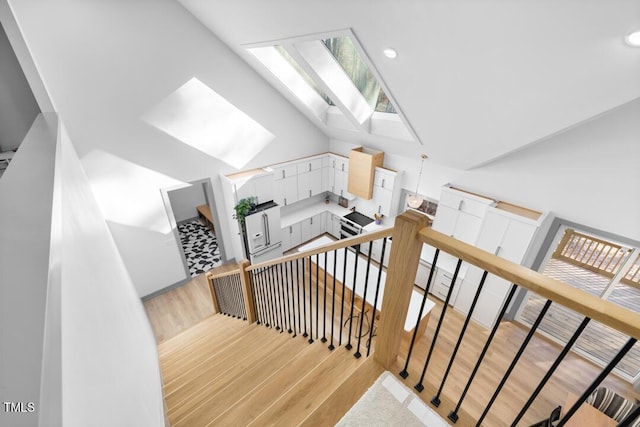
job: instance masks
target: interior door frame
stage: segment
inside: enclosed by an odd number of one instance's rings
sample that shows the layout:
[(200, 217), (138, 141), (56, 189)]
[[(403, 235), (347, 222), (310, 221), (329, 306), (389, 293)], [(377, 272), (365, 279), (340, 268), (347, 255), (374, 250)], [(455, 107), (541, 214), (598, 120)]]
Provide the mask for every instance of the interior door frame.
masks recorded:
[(168, 217), (172, 233), (176, 242), (182, 261), (185, 272), (186, 281), (191, 280), (191, 275), (181, 241), (176, 219), (170, 202), (169, 193), (180, 189), (190, 185), (194, 186), (201, 185), (205, 200), (212, 213), (214, 228), (216, 231), (216, 238), (220, 254), (221, 262), (225, 263), (228, 261), (226, 249), (220, 232), (221, 226), (217, 212), (214, 192), (212, 182), (210, 178), (204, 178), (166, 188), (160, 189), (161, 194), (166, 212)]

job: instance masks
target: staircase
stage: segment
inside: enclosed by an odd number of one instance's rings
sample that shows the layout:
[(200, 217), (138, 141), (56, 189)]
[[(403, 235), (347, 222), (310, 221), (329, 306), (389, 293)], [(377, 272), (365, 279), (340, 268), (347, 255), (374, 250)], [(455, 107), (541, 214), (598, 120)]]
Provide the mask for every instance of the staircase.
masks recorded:
[(177, 336), (158, 345), (164, 384), (164, 394), (170, 426), (247, 425), (334, 425), (373, 383), (384, 369), (371, 358), (354, 358), (352, 353), (341, 346), (332, 351), (318, 341), (310, 345), (302, 336), (295, 336), (219, 314), (215, 314)]

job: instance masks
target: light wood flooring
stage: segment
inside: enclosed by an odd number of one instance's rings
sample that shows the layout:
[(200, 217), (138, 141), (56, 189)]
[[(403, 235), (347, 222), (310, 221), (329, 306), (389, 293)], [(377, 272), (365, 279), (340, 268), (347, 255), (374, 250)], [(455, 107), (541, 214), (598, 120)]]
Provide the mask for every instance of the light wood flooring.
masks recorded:
[[(561, 349), (544, 337), (536, 336), (529, 345), (517, 367), (496, 401), (484, 424), (488, 426), (508, 426)], [(212, 305), (206, 281), (196, 279), (183, 287), (159, 296), (144, 303), (159, 344), (201, 320), (209, 316), (212, 311)], [(528, 329), (516, 323), (503, 322), (481, 368), (462, 405), (462, 409), (476, 418), (481, 413), (526, 333)], [(546, 417), (555, 406), (563, 403), (568, 392), (579, 394), (601, 370), (595, 365), (574, 354), (570, 354), (519, 425), (526, 426)], [(463, 389), (469, 374), (488, 335), (488, 330), (471, 323), (441, 394), (443, 402), (438, 411), (445, 416), (453, 408)], [(428, 402), (438, 388), (464, 320), (463, 316), (449, 307), (427, 374), (425, 383), (426, 389), (419, 395)], [(404, 382), (411, 387), (417, 382), (436, 326), (442, 309), (442, 303), (432, 297), (437, 302), (424, 336), (419, 339), (415, 348), (409, 369), (411, 375)], [(628, 384), (614, 376), (609, 376), (604, 384), (628, 398), (639, 397)], [(401, 370), (410, 339), (404, 336), (396, 374)]]

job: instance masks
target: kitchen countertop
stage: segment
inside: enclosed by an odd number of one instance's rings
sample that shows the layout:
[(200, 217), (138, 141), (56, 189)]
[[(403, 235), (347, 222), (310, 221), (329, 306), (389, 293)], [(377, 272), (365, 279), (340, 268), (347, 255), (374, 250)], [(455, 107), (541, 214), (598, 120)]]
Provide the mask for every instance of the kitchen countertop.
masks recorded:
[[(350, 209), (341, 207), (341, 206), (333, 202), (327, 204), (323, 202), (309, 205), (281, 215), (281, 228), (285, 228), (311, 217), (312, 217), (325, 211), (341, 217), (350, 213)], [(384, 217), (381, 224), (375, 224), (375, 221), (362, 228), (364, 232), (372, 232), (393, 227), (395, 221), (395, 217)]]
[(344, 208), (337, 204), (332, 202), (328, 204), (321, 202), (322, 203), (313, 204), (281, 215), (281, 228), (287, 227), (326, 211), (341, 217), (351, 212), (350, 209)]

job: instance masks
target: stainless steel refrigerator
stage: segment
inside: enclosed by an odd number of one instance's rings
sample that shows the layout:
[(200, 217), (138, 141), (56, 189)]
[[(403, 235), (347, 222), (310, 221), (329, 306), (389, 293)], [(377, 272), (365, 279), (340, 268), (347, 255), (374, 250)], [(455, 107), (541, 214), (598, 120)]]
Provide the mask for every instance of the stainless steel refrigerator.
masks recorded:
[(280, 208), (278, 204), (272, 201), (256, 205), (250, 214), (245, 217), (245, 223), (247, 235), (247, 244), (251, 263), (254, 264), (277, 258), (283, 256), (282, 245), (282, 236), (280, 218)]

